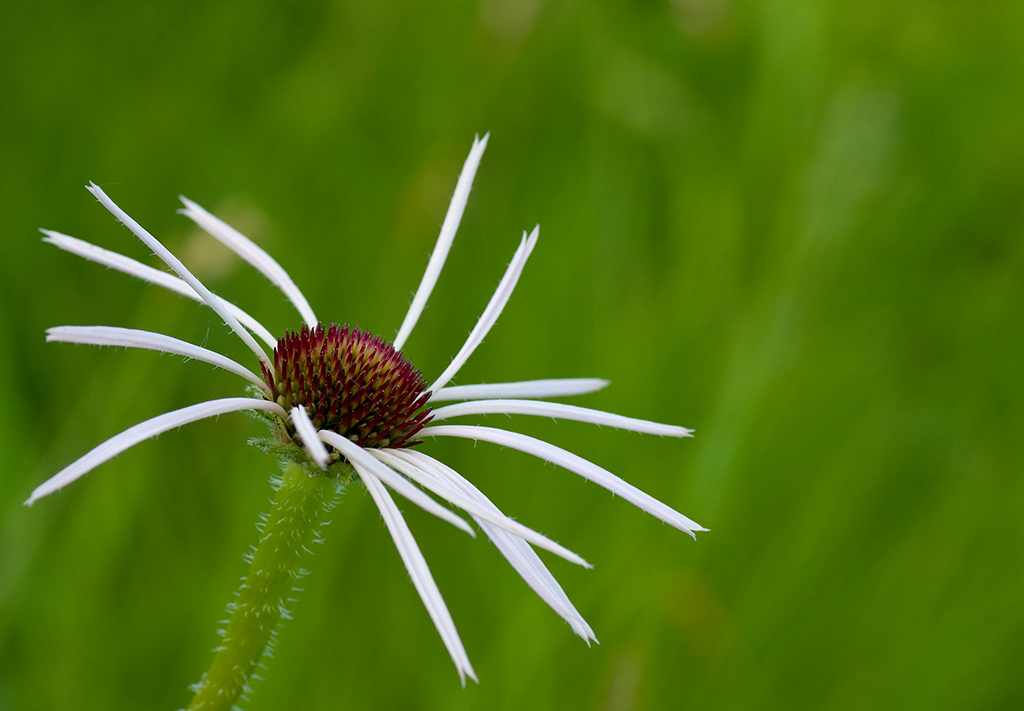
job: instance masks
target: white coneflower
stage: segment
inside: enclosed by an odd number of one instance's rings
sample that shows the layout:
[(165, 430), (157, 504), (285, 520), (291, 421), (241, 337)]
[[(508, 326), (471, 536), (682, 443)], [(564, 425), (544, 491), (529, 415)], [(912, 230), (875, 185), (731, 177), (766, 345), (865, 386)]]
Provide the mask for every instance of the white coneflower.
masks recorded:
[[(430, 492), (470, 515), (532, 589), (588, 643), (596, 637), (532, 547), (536, 546), (587, 568), (587, 561), (542, 535), (507, 517), (466, 478), (416, 447), (426, 438), (453, 437), (489, 442), (526, 452), (583, 476), (690, 535), (705, 528), (599, 466), (551, 444), (519, 433), (492, 427), (436, 423), (472, 414), (536, 415), (573, 420), (663, 436), (690, 436), (687, 429), (539, 399), (585, 394), (607, 386), (607, 380), (580, 378), (453, 386), (449, 384), (498, 319), (538, 239), (538, 228), (524, 235), (490, 302), (450, 366), (429, 385), (401, 352), (429, 298), (454, 239), (487, 138), (474, 140), (422, 281), (393, 343), (352, 326), (320, 323), (306, 299), (278, 263), (256, 244), (185, 197), (183, 213), (270, 279), (295, 306), (305, 324), (277, 340), (251, 316), (210, 292), (176, 257), (92, 183), (88, 188), (100, 202), (166, 263), (177, 277), (66, 235), (44, 229), (46, 240), (65, 250), (177, 292), (211, 307), (252, 351), (259, 362), (258, 373), (222, 355), (166, 335), (124, 328), (67, 326), (49, 329), (46, 340), (150, 349), (210, 363), (245, 378), (254, 396), (211, 400), (151, 418), (109, 439), (38, 487), (27, 500), (28, 505), (61, 488), (139, 442), (197, 420), (239, 410), (263, 411), (276, 436), (269, 449), (281, 455), (286, 464), (274, 508), (254, 556), (268, 558), (273, 536), (283, 539), (302, 529), (298, 538), (314, 536), (321, 508), (330, 506), (339, 485), (357, 475), (376, 503), (410, 576), (463, 680), (476, 677), (444, 601), (389, 489), (472, 534), (469, 523), (426, 493)], [(297, 570), (294, 560), (260, 559), (261, 566), (278, 569), (286, 582), (251, 573), (239, 597), (218, 658), (199, 686), (191, 708), (228, 708), (243, 690), (276, 626)], [(258, 625), (237, 619), (244, 604), (269, 609)], [(251, 648), (246, 657), (231, 648), (242, 644)], [(270, 356), (254, 335), (273, 351)], [(331, 484), (318, 490), (316, 480)]]

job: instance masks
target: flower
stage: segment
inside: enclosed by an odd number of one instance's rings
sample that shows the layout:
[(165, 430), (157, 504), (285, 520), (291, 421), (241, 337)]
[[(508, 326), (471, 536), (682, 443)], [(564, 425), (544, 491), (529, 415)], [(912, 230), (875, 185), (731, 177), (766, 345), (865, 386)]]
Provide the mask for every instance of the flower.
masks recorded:
[[(426, 493), (431, 493), (469, 514), (531, 588), (589, 644), (596, 636), (531, 546), (542, 548), (574, 563), (590, 568), (585, 560), (546, 537), (509, 518), (466, 478), (414, 446), (426, 439), (453, 437), (489, 442), (528, 453), (587, 478), (691, 536), (706, 529), (608, 471), (555, 445), (512, 431), (481, 425), (436, 424), (463, 416), (491, 414), (536, 415), (573, 420), (663, 436), (684, 437), (693, 433), (686, 429), (543, 400), (593, 392), (609, 384), (604, 379), (576, 378), (470, 385), (449, 384), (492, 327), (505, 306), (538, 239), (539, 227), (524, 235), (498, 287), (470, 335), (447, 369), (429, 385), (400, 352), (425, 306), (450, 251), (488, 135), (475, 140), (458, 182), (435, 248), (409, 310), (392, 344), (350, 326), (324, 325), (282, 267), (260, 247), (192, 201), (182, 197), (183, 213), (271, 280), (295, 306), (305, 325), (277, 340), (245, 311), (211, 293), (172, 253), (113, 202), (97, 184), (87, 186), (97, 199), (170, 267), (176, 277), (118, 254), (54, 231), (42, 230), (49, 242), (62, 249), (194, 299), (212, 308), (251, 350), (260, 363), (260, 373), (205, 348), (158, 333), (106, 326), (50, 328), (46, 341), (141, 348), (179, 355), (223, 368), (249, 381), (254, 396), (209, 400), (149, 419), (107, 440), (35, 489), (26, 505), (58, 490), (135, 444), (194, 421), (238, 410), (260, 410), (272, 423), (281, 446), (325, 469), (341, 464), (351, 466), (378, 507), (413, 582), (463, 680), (476, 677), (450, 615), (415, 540), (388, 489), (474, 535), (467, 522)], [(259, 338), (273, 351), (272, 356), (255, 340)]]

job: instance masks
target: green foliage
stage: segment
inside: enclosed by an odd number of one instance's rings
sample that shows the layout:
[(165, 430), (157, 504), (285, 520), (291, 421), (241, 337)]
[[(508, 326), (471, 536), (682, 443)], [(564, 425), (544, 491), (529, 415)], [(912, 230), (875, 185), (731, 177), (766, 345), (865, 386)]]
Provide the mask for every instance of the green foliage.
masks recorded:
[(276, 461), (244, 443), (266, 431), (243, 415), (199, 423), (138, 446), (29, 510), (20, 505), (36, 485), (108, 437), (152, 415), (243, 390), (233, 375), (154, 354), (43, 344), (43, 329), (60, 324), (104, 324), (161, 331), (251, 361), (209, 311), (41, 244), (37, 228), (55, 229), (154, 264), (150, 254), (81, 187), (93, 179), (208, 283), (280, 334), (300, 320), (263, 278), (216, 249), (175, 212), (181, 192), (251, 235), (284, 265), (321, 317), (393, 337), (418, 282), (474, 133), (492, 132), (465, 218), (432, 301), (404, 352), (429, 379), (444, 369), (481, 312), (524, 230), (541, 223), (540, 242), (503, 317), (457, 379), (460, 383), (571, 376), (609, 377), (613, 385), (578, 404), (694, 427), (698, 436), (683, 442), (526, 418), (497, 423), (550, 440), (608, 468), (712, 529), (694, 541), (561, 470), (485, 444), (430, 442), (424, 447), (474, 481), (505, 511), (593, 561), (592, 572), (545, 558), (602, 643), (588, 650), (515, 576), (491, 545), (405, 507), (482, 683), (464, 690), (370, 500), (354, 485), (338, 508), (248, 709), (859, 709), (1014, 708), (1024, 699), (1024, 523), (1024, 308), (1024, 5), (1017, 3), (671, 0), (661, 2), (279, 3), (13, 3), (0, 24), (0, 372), (0, 709), (181, 709), (218, 640), (214, 631), (240, 575)]

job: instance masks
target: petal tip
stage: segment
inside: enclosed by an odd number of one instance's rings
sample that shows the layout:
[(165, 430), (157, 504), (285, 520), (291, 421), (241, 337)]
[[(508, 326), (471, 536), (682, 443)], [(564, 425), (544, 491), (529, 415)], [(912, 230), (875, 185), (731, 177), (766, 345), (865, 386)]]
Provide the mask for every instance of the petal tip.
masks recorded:
[(695, 525), (694, 527), (686, 529), (686, 533), (688, 533), (695, 541), (697, 537), (696, 534), (699, 532), (710, 532), (710, 529), (704, 527), (699, 525)]
[(201, 210), (200, 206), (196, 203), (183, 195), (179, 194), (178, 199), (184, 206), (183, 208), (179, 208), (176, 212), (179, 214), (191, 217)]

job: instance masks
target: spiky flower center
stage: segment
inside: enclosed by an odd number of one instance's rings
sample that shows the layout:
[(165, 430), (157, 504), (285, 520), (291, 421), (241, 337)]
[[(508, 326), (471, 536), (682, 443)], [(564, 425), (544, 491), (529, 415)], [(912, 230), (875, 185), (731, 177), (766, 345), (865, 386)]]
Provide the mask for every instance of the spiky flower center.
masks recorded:
[[(330, 429), (363, 447), (376, 448), (393, 448), (411, 446), (420, 442), (410, 440), (430, 418), (425, 381), (409, 361), (389, 343), (370, 333), (354, 327), (318, 324), (312, 331), (305, 325), (299, 332), (291, 331), (279, 340), (274, 352), (274, 373), (263, 367), (263, 376), (271, 390), (273, 399), (287, 411), (298, 405), (303, 406), (317, 430)], [(294, 437), (294, 429), (286, 422), (287, 436)]]

